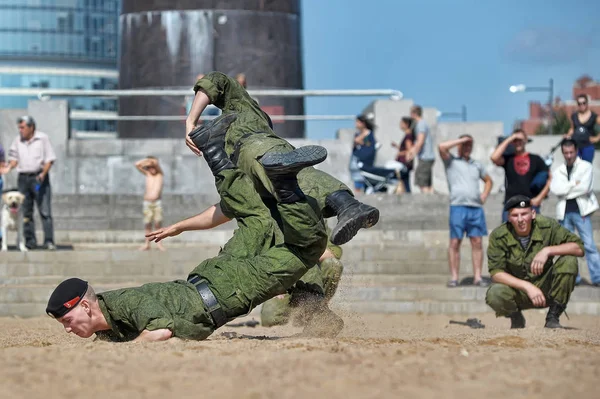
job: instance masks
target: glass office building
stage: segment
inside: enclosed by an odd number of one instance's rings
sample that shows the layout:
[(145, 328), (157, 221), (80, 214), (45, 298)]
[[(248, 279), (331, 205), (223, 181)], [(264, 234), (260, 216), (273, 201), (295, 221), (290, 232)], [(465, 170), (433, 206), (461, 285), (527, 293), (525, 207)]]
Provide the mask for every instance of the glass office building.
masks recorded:
[[(0, 88), (12, 89), (25, 88), (78, 89), (115, 89), (118, 85), (117, 58), (118, 54), (118, 22), (121, 0), (0, 0)], [(71, 109), (113, 111), (117, 110), (116, 100), (89, 98), (70, 98)], [(112, 121), (76, 121), (72, 124), (74, 129), (86, 131), (108, 131), (115, 130), (116, 123)], [(26, 108), (28, 99), (33, 97), (1, 95), (0, 100), (0, 108)]]

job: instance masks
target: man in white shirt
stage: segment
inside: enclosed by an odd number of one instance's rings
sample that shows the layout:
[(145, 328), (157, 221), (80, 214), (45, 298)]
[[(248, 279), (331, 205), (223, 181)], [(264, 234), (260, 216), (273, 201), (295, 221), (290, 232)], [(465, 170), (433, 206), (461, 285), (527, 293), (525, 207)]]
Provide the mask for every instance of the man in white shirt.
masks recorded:
[(5, 174), (16, 168), (18, 174), (18, 190), (26, 197), (23, 205), (24, 227), (24, 236), (27, 248), (32, 249), (37, 247), (33, 217), (34, 209), (34, 203), (37, 204), (44, 231), (44, 247), (49, 250), (55, 250), (53, 222), (51, 208), (51, 189), (49, 172), (56, 159), (56, 155), (48, 137), (45, 133), (38, 131), (34, 120), (31, 116), (24, 116), (17, 119), (19, 133), (10, 146), (8, 154), (8, 165), (4, 167), (0, 173)]
[[(597, 199), (593, 191), (593, 168), (592, 164), (578, 157), (578, 150), (576, 142), (570, 138), (562, 141), (561, 148), (565, 162), (554, 171), (550, 189), (559, 199), (557, 206), (557, 218), (565, 228), (573, 232), (576, 228), (584, 244), (586, 262), (589, 269), (592, 285), (600, 288), (600, 255), (594, 240), (591, 216), (599, 207)], [(581, 278), (578, 274), (576, 282), (580, 284)]]

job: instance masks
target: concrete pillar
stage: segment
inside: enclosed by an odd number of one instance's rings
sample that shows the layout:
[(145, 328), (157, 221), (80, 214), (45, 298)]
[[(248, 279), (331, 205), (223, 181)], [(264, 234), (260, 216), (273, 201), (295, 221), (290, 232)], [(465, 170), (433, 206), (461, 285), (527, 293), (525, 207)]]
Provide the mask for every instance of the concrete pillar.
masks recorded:
[[(246, 74), (249, 89), (303, 89), (299, 0), (256, 1), (242, 0), (124, 0), (120, 18), (121, 44), (119, 85), (121, 89), (165, 88), (192, 88), (198, 74), (217, 70), (233, 76), (239, 73)], [(186, 98), (178, 97), (124, 97), (120, 99), (119, 111), (120, 115), (186, 115)], [(119, 123), (119, 136), (130, 138), (163, 137), (181, 138), (184, 130), (183, 120), (172, 122), (140, 121)], [(258, 97), (261, 106), (268, 114), (304, 114), (303, 98)], [(283, 137), (300, 138), (304, 136), (304, 122), (299, 122), (275, 123), (275, 132)]]

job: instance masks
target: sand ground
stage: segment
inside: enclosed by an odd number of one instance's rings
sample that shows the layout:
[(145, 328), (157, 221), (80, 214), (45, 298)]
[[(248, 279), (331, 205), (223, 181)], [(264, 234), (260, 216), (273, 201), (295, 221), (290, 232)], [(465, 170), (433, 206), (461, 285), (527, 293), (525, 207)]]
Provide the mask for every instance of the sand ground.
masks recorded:
[(447, 324), (452, 317), (439, 315), (345, 315), (346, 327), (338, 339), (307, 339), (290, 337), (299, 330), (290, 326), (273, 328), (222, 327), (208, 341), (196, 342), (176, 340), (151, 344), (113, 344), (82, 339), (65, 333), (59, 324), (48, 318), (26, 319), (0, 318), (0, 397), (13, 398), (239, 398), (444, 398), (597, 398), (600, 381), (600, 317), (572, 316), (569, 321), (563, 316), (563, 324), (578, 329), (550, 331), (543, 328), (544, 312), (530, 310), (526, 315), (528, 326), (524, 330), (510, 331), (508, 320), (495, 318), (492, 314), (478, 315), (487, 328), (478, 330)]

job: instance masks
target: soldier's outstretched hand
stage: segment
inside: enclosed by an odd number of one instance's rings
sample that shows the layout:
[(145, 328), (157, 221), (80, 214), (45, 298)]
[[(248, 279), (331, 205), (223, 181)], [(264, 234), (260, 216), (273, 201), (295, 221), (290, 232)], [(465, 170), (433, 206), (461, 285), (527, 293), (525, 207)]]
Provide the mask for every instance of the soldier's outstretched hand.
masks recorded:
[(183, 231), (175, 224), (172, 225), (167, 227), (161, 228), (147, 234), (146, 233), (146, 237), (149, 241), (157, 243), (166, 238), (176, 236), (178, 235)]

